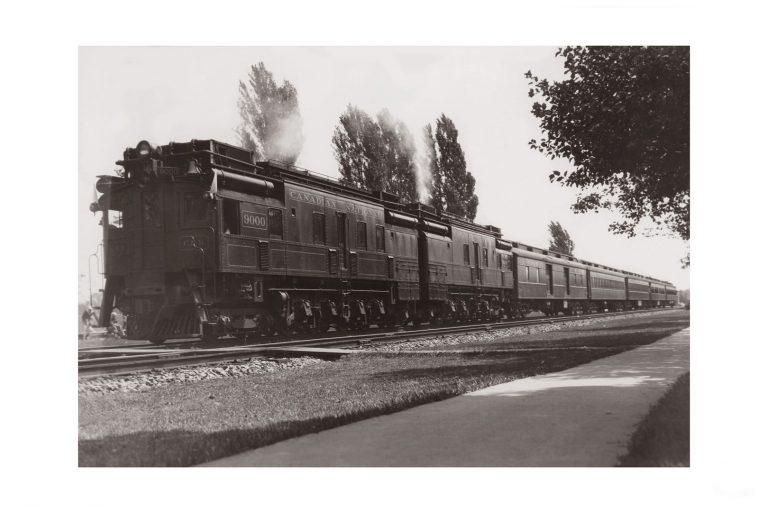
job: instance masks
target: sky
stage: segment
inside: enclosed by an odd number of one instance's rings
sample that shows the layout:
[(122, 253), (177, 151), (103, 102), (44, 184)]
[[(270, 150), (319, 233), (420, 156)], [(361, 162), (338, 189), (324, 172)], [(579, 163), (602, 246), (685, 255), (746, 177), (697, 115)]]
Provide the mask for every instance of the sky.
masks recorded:
[(79, 112), (78, 257), (80, 296), (87, 295), (89, 259), (92, 267), (94, 288), (97, 282), (95, 258), (89, 258), (101, 241), (97, 218), (88, 209), (97, 175), (113, 174), (124, 149), (144, 139), (156, 144), (210, 138), (236, 144), (238, 81), (245, 81), (251, 65), (263, 61), (278, 82), (289, 80), (297, 87), (306, 143), (296, 165), (332, 176), (339, 176), (331, 145), (333, 131), (347, 104), (354, 104), (372, 115), (387, 107), (394, 117), (403, 120), (418, 140), (423, 127), (444, 112), (456, 125), (469, 170), (475, 178), (479, 205), (476, 222), (498, 226), (506, 238), (546, 248), (549, 240), (547, 225), (552, 219), (561, 223), (575, 242), (575, 255), (590, 261), (667, 280), (682, 289), (689, 288), (689, 269), (681, 269), (680, 260), (687, 252), (687, 243), (670, 236), (628, 238), (610, 233), (607, 226), (618, 217), (610, 212), (575, 214), (569, 210), (578, 192), (549, 182), (550, 171), (569, 169), (568, 161), (552, 161), (528, 147), (528, 140), (542, 136), (537, 121), (530, 112), (532, 103), (524, 73), (530, 69), (536, 76), (557, 79), (562, 76), (562, 60), (555, 57), (556, 47), (81, 47), (79, 51)]

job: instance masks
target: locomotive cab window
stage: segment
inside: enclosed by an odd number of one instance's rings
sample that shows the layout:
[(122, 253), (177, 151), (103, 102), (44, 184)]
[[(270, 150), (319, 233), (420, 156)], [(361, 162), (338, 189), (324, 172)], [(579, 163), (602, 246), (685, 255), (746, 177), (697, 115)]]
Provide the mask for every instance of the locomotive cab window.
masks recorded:
[(108, 228), (110, 232), (117, 230), (122, 229), (123, 225), (123, 219), (122, 212), (118, 210), (107, 210), (107, 218)]
[(282, 211), (278, 209), (270, 208), (268, 211), (268, 220), (269, 234), (271, 238), (283, 238), (283, 222)]
[(239, 203), (236, 201), (228, 199), (224, 199), (222, 202), (222, 232), (225, 234), (240, 234)]
[(367, 227), (365, 222), (357, 222), (357, 248), (360, 249), (367, 250)]

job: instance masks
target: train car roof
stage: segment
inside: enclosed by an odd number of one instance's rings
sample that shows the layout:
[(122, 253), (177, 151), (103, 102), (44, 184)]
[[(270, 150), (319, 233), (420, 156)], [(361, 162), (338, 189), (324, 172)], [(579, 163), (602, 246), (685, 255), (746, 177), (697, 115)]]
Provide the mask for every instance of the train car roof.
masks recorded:
[(588, 267), (575, 258), (563, 257), (560, 253), (539, 252), (527, 250), (528, 249), (518, 245), (517, 246), (513, 245), (511, 252), (518, 255), (518, 256), (546, 262), (548, 263), (575, 268), (585, 269)]

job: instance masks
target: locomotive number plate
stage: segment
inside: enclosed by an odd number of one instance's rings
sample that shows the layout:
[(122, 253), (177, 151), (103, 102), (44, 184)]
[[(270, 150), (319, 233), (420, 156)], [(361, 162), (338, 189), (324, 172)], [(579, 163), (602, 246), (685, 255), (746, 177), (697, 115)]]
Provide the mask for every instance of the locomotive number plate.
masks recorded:
[(255, 213), (254, 212), (242, 211), (241, 216), (242, 225), (252, 229), (256, 229), (267, 230), (267, 216), (263, 214)]

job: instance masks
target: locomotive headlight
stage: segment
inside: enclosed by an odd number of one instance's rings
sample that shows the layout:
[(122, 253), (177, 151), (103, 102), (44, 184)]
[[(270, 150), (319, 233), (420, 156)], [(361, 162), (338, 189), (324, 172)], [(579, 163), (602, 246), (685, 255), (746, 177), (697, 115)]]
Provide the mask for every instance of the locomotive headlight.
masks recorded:
[(141, 140), (138, 144), (136, 148), (138, 155), (142, 157), (150, 155), (154, 149), (150, 143), (145, 140)]

